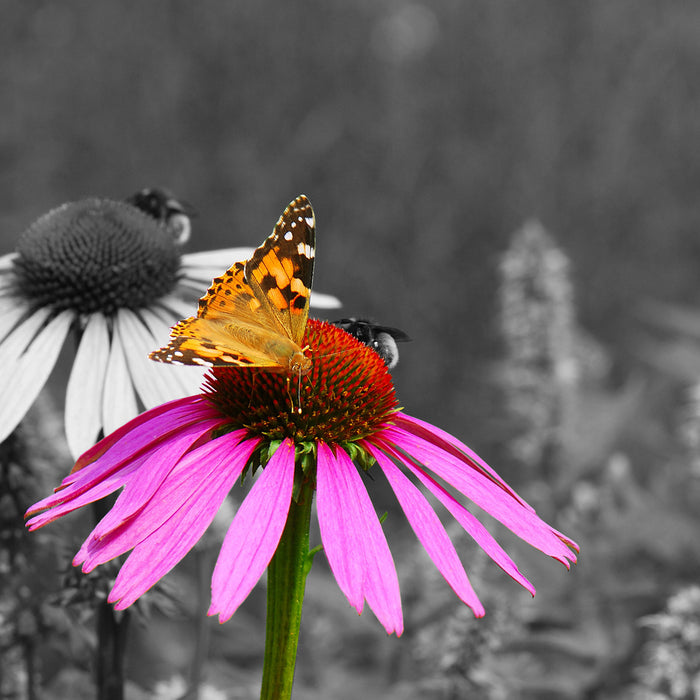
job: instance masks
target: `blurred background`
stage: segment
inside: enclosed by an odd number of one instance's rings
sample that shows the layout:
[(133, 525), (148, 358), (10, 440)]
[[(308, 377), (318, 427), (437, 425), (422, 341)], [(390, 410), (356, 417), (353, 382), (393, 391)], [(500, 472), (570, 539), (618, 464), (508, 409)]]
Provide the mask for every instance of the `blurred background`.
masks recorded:
[[(407, 621), (405, 637), (388, 639), (369, 612), (357, 620), (320, 563), (311, 574), (295, 697), (578, 698), (637, 697), (700, 697), (699, 665), (685, 626), (700, 624), (697, 596), (700, 480), (700, 313), (694, 312), (700, 290), (700, 6), (692, 3), (446, 0), (369, 0), (237, 3), (168, 1), (101, 3), (82, 1), (22, 3), (0, 0), (0, 253), (11, 252), (20, 233), (37, 217), (63, 202), (94, 195), (122, 198), (145, 186), (165, 186), (198, 210), (189, 251), (261, 243), (289, 200), (303, 192), (311, 198), (319, 222), (314, 287), (344, 300), (340, 316), (364, 316), (410, 334), (394, 376), (402, 407), (464, 439), (535, 504), (540, 514), (582, 545), (581, 562), (570, 574), (502, 535), (539, 592), (534, 602), (464, 542), (464, 562), (488, 610), (486, 619), (474, 622), (439, 581), (430, 579), (405, 524), (395, 525)], [(204, 674), (212, 698), (254, 698), (262, 650), (262, 595), (221, 628), (214, 622)], [(190, 661), (186, 616), (154, 615), (145, 625), (132, 627), (131, 697), (179, 697), (178, 677)], [(41, 685), (59, 698), (60, 669), (76, 668), (89, 679), (89, 636), (42, 658)], [(675, 621), (679, 636), (661, 640), (662, 622)]]

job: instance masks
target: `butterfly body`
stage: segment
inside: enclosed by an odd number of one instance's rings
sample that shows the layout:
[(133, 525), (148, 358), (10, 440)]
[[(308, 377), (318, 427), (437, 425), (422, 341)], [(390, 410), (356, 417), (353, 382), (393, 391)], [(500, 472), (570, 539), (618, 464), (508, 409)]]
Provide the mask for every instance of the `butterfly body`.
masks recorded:
[(215, 278), (206, 295), (200, 300), (197, 316), (184, 319), (172, 328), (170, 344), (150, 355), (151, 359), (169, 363), (218, 367), (222, 366), (255, 367), (292, 376), (305, 376), (311, 369), (311, 359), (306, 356), (302, 343), (307, 321), (313, 270), (315, 242), (315, 220), (313, 210), (307, 198), (303, 194), (288, 205), (271, 234), (246, 263), (237, 262), (220, 277)]

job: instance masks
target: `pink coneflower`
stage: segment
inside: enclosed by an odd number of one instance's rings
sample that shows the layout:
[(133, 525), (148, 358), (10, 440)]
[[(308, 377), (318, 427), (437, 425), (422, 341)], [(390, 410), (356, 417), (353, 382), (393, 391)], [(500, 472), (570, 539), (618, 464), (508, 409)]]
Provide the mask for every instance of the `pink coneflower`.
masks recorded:
[(380, 356), (336, 326), (309, 320), (304, 341), (314, 366), (301, 381), (301, 413), (290, 410), (290, 390), (286, 376), (253, 369), (215, 368), (208, 374), (202, 394), (161, 405), (132, 420), (87, 451), (55, 493), (31, 507), (28, 525), (33, 530), (122, 488), (111, 510), (94, 529), (73, 560), (86, 572), (132, 549), (108, 597), (118, 610), (130, 606), (183, 558), (205, 532), (230, 490), (243, 477), (256, 476), (226, 534), (212, 577), (211, 614), (227, 621), (244, 601), (272, 559), (298, 508), (309, 514), (314, 491), (323, 548), (338, 585), (359, 614), (366, 600), (388, 633), (404, 630), (396, 567), (363, 476), (384, 474), (418, 539), (455, 593), (479, 616), (485, 614), (456, 551), (425, 492), (431, 493), (504, 571), (533, 594), (534, 588), (464, 502), (467, 498), (534, 547), (567, 565), (575, 560), (576, 544), (546, 524), (497, 474), (464, 444), (435, 426), (400, 412), (390, 375)]

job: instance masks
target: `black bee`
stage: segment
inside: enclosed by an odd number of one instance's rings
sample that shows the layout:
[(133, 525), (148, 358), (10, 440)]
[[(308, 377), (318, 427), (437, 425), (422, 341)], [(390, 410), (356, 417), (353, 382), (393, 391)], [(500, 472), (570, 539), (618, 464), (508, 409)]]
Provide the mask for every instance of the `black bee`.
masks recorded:
[(126, 199), (126, 201), (165, 225), (171, 232), (176, 243), (182, 245), (189, 239), (191, 231), (191, 218), (196, 213), (192, 207), (175, 199), (170, 192), (161, 188), (145, 188)]
[(409, 336), (401, 330), (376, 324), (366, 319), (350, 318), (344, 318), (331, 323), (344, 330), (361, 342), (374, 350), (387, 365), (388, 369), (392, 369), (397, 365), (399, 357), (397, 342), (404, 342), (412, 340)]

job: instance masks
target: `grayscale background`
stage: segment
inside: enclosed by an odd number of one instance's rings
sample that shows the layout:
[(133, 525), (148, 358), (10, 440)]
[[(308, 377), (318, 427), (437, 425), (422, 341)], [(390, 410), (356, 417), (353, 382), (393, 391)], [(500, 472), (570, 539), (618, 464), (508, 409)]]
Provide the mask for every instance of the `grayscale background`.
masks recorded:
[[(581, 563), (569, 572), (496, 530), (539, 591), (534, 601), (465, 542), (463, 561), (488, 614), (476, 622), (425, 563), (395, 504), (387, 503), (406, 616), (406, 635), (389, 639), (368, 610), (358, 620), (320, 562), (310, 576), (297, 675), (296, 698), (639, 698), (659, 651), (643, 616), (665, 610), (669, 597), (699, 578), (700, 407), (693, 389), (700, 377), (700, 191), (700, 5), (692, 3), (467, 0), (223, 1), (13, 2), (0, 0), (0, 253), (10, 252), (24, 228), (55, 205), (93, 195), (122, 198), (145, 186), (165, 186), (198, 210), (189, 251), (261, 243), (286, 204), (300, 192), (310, 196), (318, 218), (315, 288), (341, 297), (345, 307), (331, 316), (364, 316), (409, 333), (393, 378), (404, 410), (454, 433), (482, 455), (553, 523), (582, 546)], [(205, 677), (226, 698), (255, 697), (264, 634), (262, 593), (222, 627), (212, 621), (212, 642)], [(154, 684), (173, 678), (188, 665), (188, 615), (157, 615), (143, 626), (134, 625), (129, 671), (134, 698), (159, 697)], [(509, 297), (501, 261), (525, 225), (543, 232), (545, 252), (523, 253), (531, 278)], [(57, 644), (58, 632), (40, 659), (47, 689), (67, 667), (89, 673), (89, 653)], [(681, 624), (700, 623), (700, 606), (691, 604)], [(506, 329), (507, 303), (522, 325)], [(186, 591), (195, 565), (175, 578)], [(686, 680), (700, 675), (697, 659)], [(76, 527), (75, 542), (88, 532)]]

